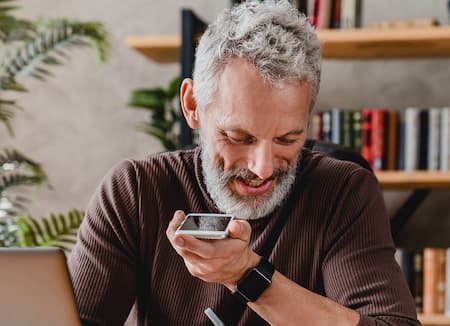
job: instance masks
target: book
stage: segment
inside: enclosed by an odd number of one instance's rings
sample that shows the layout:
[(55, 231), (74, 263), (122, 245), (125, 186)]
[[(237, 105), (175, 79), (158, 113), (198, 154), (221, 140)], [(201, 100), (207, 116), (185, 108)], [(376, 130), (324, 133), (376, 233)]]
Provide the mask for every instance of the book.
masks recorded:
[(374, 109), (372, 112), (372, 126), (371, 130), (372, 132), (371, 136), (372, 140), (371, 142), (372, 148), (371, 147), (372, 155), (372, 168), (375, 170), (382, 170), (384, 165), (385, 155), (384, 157), (385, 149), (385, 143), (384, 145), (385, 137), (385, 117), (386, 111), (382, 109)]
[(353, 115), (352, 119), (353, 127), (352, 126), (353, 134), (353, 141), (352, 148), (353, 148), (355, 152), (360, 153), (361, 151), (362, 144), (361, 123), (361, 111), (353, 111)]
[(445, 306), (444, 311), (445, 315), (450, 316), (450, 248), (446, 248), (446, 274), (445, 279), (446, 277), (445, 284)]
[(306, 15), (307, 15), (308, 9), (308, 0), (296, 0), (295, 3), (298, 10)]
[(334, 29), (333, 28), (337, 29), (340, 28), (341, 22), (341, 0), (334, 0), (332, 1), (331, 12), (331, 16), (329, 29), (330, 28)]
[(352, 28), (357, 28), (361, 27), (362, 2), (362, 0), (341, 0), (341, 28), (351, 29)]
[(355, 0), (355, 9), (354, 7), (355, 15), (355, 23), (354, 27), (357, 28), (361, 28), (362, 26), (362, 10), (363, 4), (362, 0)]
[(445, 302), (445, 278), (446, 256), (446, 249), (434, 248), (425, 248), (423, 256), (423, 314), (439, 314), (444, 312)]
[(418, 313), (422, 313), (423, 311), (423, 251), (419, 251), (414, 253), (414, 300), (416, 305), (416, 309)]
[(318, 5), (317, 18), (316, 23), (315, 25), (317, 29), (320, 29), (329, 28), (330, 24), (331, 15), (331, 11), (332, 1), (330, 0), (319, 0)]
[(307, 10), (305, 14), (309, 17), (310, 17), (310, 21), (312, 16), (313, 17), (314, 16), (315, 2), (317, 1), (313, 0), (307, 0)]
[(418, 155), (418, 170), (428, 170), (428, 158), (429, 154), (428, 150), (429, 139), (428, 141), (429, 135), (429, 109), (424, 109), (419, 111), (419, 124)]
[(312, 15), (309, 16), (311, 24), (317, 28), (318, 16), (319, 11), (320, 3), (321, 0), (314, 0), (314, 4), (312, 7)]
[(409, 107), (405, 109), (405, 134), (404, 141), (405, 145), (404, 154), (404, 170), (409, 171), (417, 170), (419, 166), (418, 157), (419, 159), (419, 115), (420, 109), (413, 107)]
[(436, 288), (437, 286), (437, 312), (440, 313), (444, 313), (445, 311), (445, 296), (446, 274), (446, 267), (447, 249), (438, 249), (439, 252), (438, 256), (438, 274)]
[(315, 112), (313, 115), (312, 119), (311, 132), (311, 138), (317, 140), (322, 140), (323, 138), (323, 120), (322, 122), (323, 113), (321, 112)]
[(331, 111), (331, 141), (336, 144), (341, 144), (341, 109), (337, 108), (333, 108)]
[(363, 109), (362, 114), (361, 127), (362, 139), (362, 143), (361, 154), (366, 160), (370, 166), (373, 166), (372, 143), (372, 115), (373, 111), (369, 109)]
[(405, 170), (405, 115), (404, 110), (402, 110), (399, 115), (397, 124), (398, 128), (397, 135), (397, 170)]
[(387, 135), (386, 136), (386, 149), (385, 154), (386, 162), (385, 169), (390, 170), (395, 170), (397, 166), (397, 153), (398, 131), (398, 124), (399, 116), (398, 112), (393, 110), (389, 110), (387, 114), (387, 118), (386, 131)]
[(332, 140), (332, 136), (331, 131), (332, 128), (331, 123), (331, 112), (329, 111), (325, 111), (322, 115), (322, 120), (323, 140), (329, 142), (333, 141)]
[(341, 123), (341, 144), (346, 147), (351, 148), (353, 148), (353, 113), (350, 111), (343, 111), (341, 115), (342, 120)]
[(441, 109), (437, 108), (429, 108), (428, 127), (428, 146), (427, 169), (430, 171), (435, 171), (439, 170), (440, 152), (440, 134), (441, 130), (440, 125), (440, 121)]
[(441, 109), (441, 113), (440, 128), (441, 132), (440, 137), (440, 171), (450, 171), (450, 107), (446, 107)]

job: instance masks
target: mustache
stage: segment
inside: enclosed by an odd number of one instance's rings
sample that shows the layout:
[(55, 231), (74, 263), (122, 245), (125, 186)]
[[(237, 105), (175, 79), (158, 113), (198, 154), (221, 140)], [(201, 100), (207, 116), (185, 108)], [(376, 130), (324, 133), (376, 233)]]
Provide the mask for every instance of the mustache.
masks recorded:
[[(237, 179), (241, 179), (245, 181), (260, 180), (260, 179), (256, 174), (252, 172), (248, 169), (242, 168), (236, 168), (228, 171), (222, 170), (220, 174), (219, 181), (225, 184), (234, 178)], [(274, 180), (283, 176), (287, 174), (289, 170), (289, 167), (285, 169), (280, 168), (276, 168), (271, 176), (263, 180), (268, 181)]]

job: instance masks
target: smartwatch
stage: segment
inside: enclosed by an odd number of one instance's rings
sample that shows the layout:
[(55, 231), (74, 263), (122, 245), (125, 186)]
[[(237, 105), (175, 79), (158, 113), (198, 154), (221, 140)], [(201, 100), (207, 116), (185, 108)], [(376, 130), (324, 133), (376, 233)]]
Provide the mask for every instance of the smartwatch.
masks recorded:
[(258, 265), (250, 270), (238, 281), (236, 290), (232, 294), (244, 303), (253, 302), (257, 300), (262, 294), (270, 285), (275, 270), (274, 266), (263, 257), (261, 259)]

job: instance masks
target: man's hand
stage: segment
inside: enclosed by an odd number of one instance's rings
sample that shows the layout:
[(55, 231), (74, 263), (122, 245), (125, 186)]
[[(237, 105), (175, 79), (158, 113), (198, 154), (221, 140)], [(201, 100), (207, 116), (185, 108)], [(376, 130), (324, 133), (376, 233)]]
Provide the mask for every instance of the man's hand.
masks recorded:
[(236, 283), (244, 275), (246, 271), (254, 267), (259, 263), (260, 257), (250, 249), (249, 244), (251, 232), (251, 227), (247, 221), (237, 220), (232, 221), (230, 225), (229, 237), (225, 239), (213, 240), (198, 239), (189, 235), (176, 235), (175, 231), (184, 219), (185, 215), (183, 211), (176, 211), (173, 218), (168, 227), (166, 233), (169, 240), (175, 250), (184, 260), (186, 267), (192, 275), (207, 282), (219, 283), (227, 286), (230, 290), (234, 290)]

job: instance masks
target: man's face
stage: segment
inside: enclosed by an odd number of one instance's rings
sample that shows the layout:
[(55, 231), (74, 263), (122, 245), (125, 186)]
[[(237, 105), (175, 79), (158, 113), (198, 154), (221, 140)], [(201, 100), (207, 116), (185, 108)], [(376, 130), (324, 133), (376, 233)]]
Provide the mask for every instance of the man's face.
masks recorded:
[(219, 87), (214, 100), (200, 115), (200, 138), (202, 146), (202, 159), (205, 182), (209, 193), (221, 211), (246, 219), (260, 218), (272, 212), (283, 200), (290, 190), (295, 178), (295, 172), (299, 153), (305, 141), (309, 107), (311, 99), (311, 87), (305, 83), (294, 83), (270, 84), (264, 81), (257, 70), (245, 60), (235, 58), (224, 69), (219, 80)]

